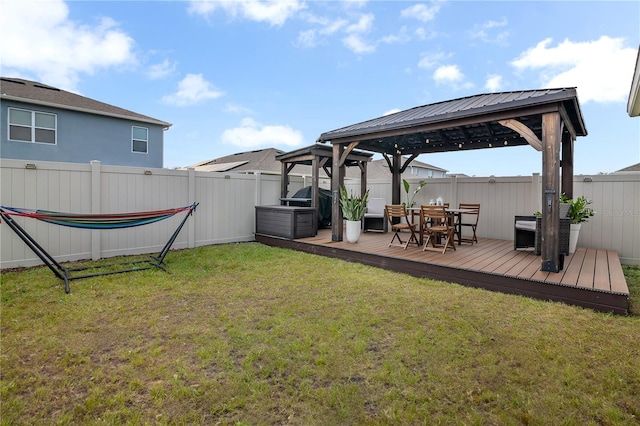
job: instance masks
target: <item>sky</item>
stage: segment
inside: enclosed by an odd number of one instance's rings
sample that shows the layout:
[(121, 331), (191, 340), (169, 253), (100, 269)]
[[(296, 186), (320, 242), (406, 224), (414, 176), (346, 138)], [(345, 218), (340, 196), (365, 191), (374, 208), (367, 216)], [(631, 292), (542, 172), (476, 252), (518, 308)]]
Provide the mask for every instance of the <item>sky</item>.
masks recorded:
[[(565, 87), (576, 87), (588, 135), (575, 141), (574, 174), (609, 173), (640, 162), (640, 117), (630, 118), (626, 109), (640, 41), (640, 1), (586, 1), (301, 1), (207, 1), (70, 1), (0, 0), (0, 75), (34, 80), (171, 123), (164, 135), (164, 168), (184, 167), (230, 154), (272, 147), (288, 152), (314, 143), (322, 133), (404, 109), (484, 93)], [(527, 145), (456, 153), (422, 154), (417, 160), (457, 173), (473, 176), (516, 176), (542, 172), (542, 154)]]

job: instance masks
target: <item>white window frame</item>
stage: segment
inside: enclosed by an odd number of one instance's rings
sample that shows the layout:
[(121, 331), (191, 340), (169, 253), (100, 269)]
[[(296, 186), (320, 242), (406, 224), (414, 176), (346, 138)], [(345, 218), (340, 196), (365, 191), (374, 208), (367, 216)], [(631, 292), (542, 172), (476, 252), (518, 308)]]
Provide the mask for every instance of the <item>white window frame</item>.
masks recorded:
[[(137, 126), (132, 126), (131, 139), (132, 143), (131, 144), (131, 152), (137, 154), (148, 154), (149, 152), (149, 128), (145, 127)], [(134, 149), (134, 145), (136, 141), (141, 142), (139, 141), (144, 141), (146, 144), (146, 149), (143, 153), (143, 151), (137, 151)], [(146, 132), (146, 139), (135, 138), (134, 133), (135, 129), (144, 129)]]
[[(12, 107), (8, 107), (7, 114), (7, 140), (11, 141), (27, 143), (34, 143), (51, 146), (57, 145), (57, 137), (58, 133), (57, 128), (57, 114), (53, 113)], [(26, 112), (31, 114), (31, 124), (28, 126), (21, 124), (15, 124), (11, 123), (11, 111), (13, 110)], [(24, 128), (29, 127), (31, 135), (31, 140), (15, 139), (11, 138), (11, 127), (20, 127)], [(53, 116), (54, 120), (54, 128), (39, 127), (35, 125), (35, 120), (36, 114), (40, 114)], [(36, 141), (36, 130), (40, 129), (54, 131), (54, 143), (46, 142)]]

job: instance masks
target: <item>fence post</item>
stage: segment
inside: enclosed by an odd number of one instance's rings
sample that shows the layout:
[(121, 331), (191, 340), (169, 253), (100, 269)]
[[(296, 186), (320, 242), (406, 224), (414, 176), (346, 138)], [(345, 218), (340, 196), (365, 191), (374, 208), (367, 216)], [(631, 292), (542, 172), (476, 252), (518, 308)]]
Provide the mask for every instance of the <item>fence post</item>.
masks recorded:
[(532, 211), (535, 212), (537, 211), (540, 212), (542, 211), (542, 201), (541, 192), (542, 194), (541, 186), (540, 173), (532, 173), (531, 196), (531, 201)]
[(451, 178), (450, 197), (450, 204), (452, 208), (454, 208), (458, 206), (458, 195), (457, 197), (458, 189), (458, 179), (457, 175), (453, 175)]
[(261, 184), (262, 186), (261, 172), (255, 172), (255, 193), (254, 206), (260, 206), (261, 204)]
[[(195, 167), (188, 167), (188, 198), (189, 206), (196, 202), (195, 197)], [(195, 248), (195, 229), (196, 225), (194, 216), (188, 222), (188, 235), (187, 248)]]
[[(90, 162), (91, 172), (91, 214), (101, 214), (101, 162), (97, 160), (93, 160)], [(98, 228), (91, 230), (91, 248), (92, 260), (97, 260), (101, 258), (101, 232)]]

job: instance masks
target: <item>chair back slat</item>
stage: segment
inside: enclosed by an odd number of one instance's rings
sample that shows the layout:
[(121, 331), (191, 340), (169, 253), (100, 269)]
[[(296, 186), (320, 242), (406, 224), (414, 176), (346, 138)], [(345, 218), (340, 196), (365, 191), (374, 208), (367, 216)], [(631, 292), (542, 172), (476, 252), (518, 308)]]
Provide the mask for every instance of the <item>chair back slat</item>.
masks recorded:
[(395, 218), (407, 218), (407, 211), (405, 206), (403, 205), (386, 205), (385, 207), (387, 215), (390, 219)]

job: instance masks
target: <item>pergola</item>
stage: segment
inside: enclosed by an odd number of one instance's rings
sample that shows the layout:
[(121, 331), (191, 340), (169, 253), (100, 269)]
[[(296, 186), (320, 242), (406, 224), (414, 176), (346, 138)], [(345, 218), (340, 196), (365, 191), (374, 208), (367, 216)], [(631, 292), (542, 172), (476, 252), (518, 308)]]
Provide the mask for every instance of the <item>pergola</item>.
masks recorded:
[[(392, 204), (400, 204), (400, 175), (419, 154), (528, 145), (542, 152), (542, 271), (558, 272), (560, 267), (559, 238), (560, 219), (558, 212), (560, 192), (564, 192), (569, 198), (573, 198), (573, 169), (574, 143), (577, 137), (587, 135), (575, 88), (560, 88), (483, 94), (421, 106), (344, 127), (321, 134), (317, 142), (331, 142), (333, 149), (332, 195), (334, 199), (332, 205), (332, 241), (343, 241), (342, 214), (337, 200), (340, 186), (344, 184), (344, 166), (349, 155), (355, 148), (381, 154), (387, 162), (392, 173)], [(402, 156), (409, 157), (402, 165)], [(562, 167), (562, 183), (559, 177)]]

